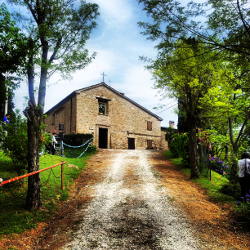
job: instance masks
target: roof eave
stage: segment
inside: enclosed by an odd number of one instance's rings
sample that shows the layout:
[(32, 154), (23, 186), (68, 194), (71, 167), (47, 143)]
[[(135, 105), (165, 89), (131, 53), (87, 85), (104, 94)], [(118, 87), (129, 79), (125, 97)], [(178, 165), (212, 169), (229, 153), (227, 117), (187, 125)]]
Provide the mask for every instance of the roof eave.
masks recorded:
[(57, 108), (65, 103), (77, 93), (77, 91), (73, 91), (72, 93), (67, 96), (62, 100), (50, 109), (47, 111), (46, 111), (45, 115), (46, 115), (56, 110)]

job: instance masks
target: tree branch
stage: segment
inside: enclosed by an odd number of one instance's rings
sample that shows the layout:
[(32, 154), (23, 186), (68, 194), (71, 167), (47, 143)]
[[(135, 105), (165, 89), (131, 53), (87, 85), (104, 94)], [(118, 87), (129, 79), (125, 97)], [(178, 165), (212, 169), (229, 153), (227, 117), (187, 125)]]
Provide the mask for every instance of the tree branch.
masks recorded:
[(57, 53), (61, 46), (62, 38), (61, 37), (59, 38), (58, 39), (53, 52), (49, 60), (49, 63), (52, 63), (55, 58)]
[(30, 11), (33, 17), (38, 24), (38, 18), (36, 16), (34, 9), (33, 10), (31, 3), (30, 5), (29, 1), (25, 0), (26, 5), (27, 3), (28, 8)]
[(241, 137), (243, 134), (243, 132), (247, 123), (248, 119), (246, 118), (243, 123), (240, 130), (236, 140), (235, 143), (237, 145), (238, 145), (238, 141), (239, 142)]
[[(243, 15), (240, 5), (239, 0), (237, 0), (237, 8), (239, 12), (239, 15), (244, 27), (248, 33), (249, 32), (250, 32), (249, 26), (246, 22)], [(249, 33), (248, 34), (249, 36)]]
[(232, 123), (232, 119), (230, 118), (228, 118), (229, 133), (229, 135), (231, 144), (233, 147), (234, 149), (235, 142), (234, 141), (233, 134)]

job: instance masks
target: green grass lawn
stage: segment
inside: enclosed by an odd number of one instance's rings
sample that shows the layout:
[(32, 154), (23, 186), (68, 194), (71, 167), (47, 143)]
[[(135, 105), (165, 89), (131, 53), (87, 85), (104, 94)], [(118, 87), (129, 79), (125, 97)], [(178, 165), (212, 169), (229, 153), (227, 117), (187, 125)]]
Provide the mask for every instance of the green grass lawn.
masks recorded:
[(16, 176), (16, 172), (13, 170), (12, 166), (12, 162), (10, 158), (5, 155), (1, 150), (0, 152), (0, 177), (5, 178), (13, 177)]
[[(53, 168), (53, 170), (48, 170), (40, 173), (41, 183), (41, 197), (43, 206), (41, 210), (31, 212), (24, 209), (25, 200), (27, 189), (27, 179), (22, 179), (25, 181), (14, 182), (10, 184), (7, 184), (0, 188), (0, 235), (12, 233), (20, 233), (27, 229), (34, 228), (38, 222), (43, 221), (53, 214), (58, 203), (68, 197), (68, 190), (74, 179), (77, 178), (81, 171), (85, 168), (87, 160), (92, 153), (87, 153), (83, 158), (77, 158), (63, 157), (56, 155), (43, 155), (40, 159), (40, 169), (42, 169), (63, 161), (67, 162), (64, 168), (64, 182), (65, 188), (63, 192), (60, 188), (61, 187), (60, 170), (60, 166)], [(0, 152), (0, 177), (9, 178), (17, 176), (16, 172), (12, 170), (12, 160)]]
[[(197, 179), (191, 180), (196, 183), (197, 183), (203, 188), (207, 190), (207, 193), (210, 198), (214, 201), (219, 202), (234, 202), (235, 200), (235, 198), (229, 195), (222, 193), (221, 190), (225, 185), (229, 185), (229, 180), (225, 177), (213, 171), (211, 171), (211, 179), (210, 181), (209, 175), (201, 175), (201, 177)], [(190, 176), (190, 169), (185, 168), (185, 169), (181, 170), (187, 175)]]
[(177, 166), (182, 167), (182, 158), (178, 158), (174, 157), (173, 153), (169, 150), (165, 151), (163, 153), (166, 158), (166, 159), (170, 160), (173, 164)]
[[(205, 171), (205, 172), (201, 174), (200, 178), (191, 180), (196, 183), (197, 183), (203, 188), (207, 191), (208, 196), (213, 200), (217, 202), (231, 202), (235, 201), (235, 198), (229, 195), (222, 193), (221, 190), (225, 185), (229, 185), (229, 181), (226, 177), (219, 174), (213, 171), (211, 171), (211, 180), (210, 180), (208, 171)], [(180, 171), (182, 171), (185, 175), (190, 176), (191, 174), (190, 168), (184, 168), (182, 165), (182, 159), (180, 158), (174, 158), (173, 154), (169, 151), (164, 151), (164, 156), (168, 159), (175, 165), (179, 167)]]

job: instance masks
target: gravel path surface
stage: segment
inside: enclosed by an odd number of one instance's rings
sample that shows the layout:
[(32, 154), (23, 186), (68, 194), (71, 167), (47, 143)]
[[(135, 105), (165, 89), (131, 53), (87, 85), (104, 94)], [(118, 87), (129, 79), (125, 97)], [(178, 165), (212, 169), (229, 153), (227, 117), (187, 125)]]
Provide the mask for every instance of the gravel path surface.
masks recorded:
[(114, 158), (103, 182), (95, 186), (95, 197), (87, 208), (79, 211), (84, 217), (80, 223), (77, 231), (73, 232), (73, 240), (62, 249), (166, 249), (185, 250), (192, 249), (201, 249), (199, 242), (194, 236), (190, 225), (179, 210), (175, 208), (172, 200), (168, 194), (168, 190), (162, 186), (152, 171), (149, 161), (151, 154), (149, 151), (133, 150), (135, 151), (123, 150), (113, 154)]

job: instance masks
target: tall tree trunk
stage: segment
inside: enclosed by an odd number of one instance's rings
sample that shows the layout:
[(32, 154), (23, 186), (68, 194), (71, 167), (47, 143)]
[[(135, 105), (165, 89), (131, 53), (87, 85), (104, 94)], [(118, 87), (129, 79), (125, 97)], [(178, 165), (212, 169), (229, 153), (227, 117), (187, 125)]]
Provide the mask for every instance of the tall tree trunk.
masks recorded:
[[(34, 89), (34, 63), (32, 53), (29, 58), (29, 62), (27, 70), (28, 75), (29, 91), (29, 97), (30, 101), (28, 109), (26, 111), (26, 115), (28, 119), (28, 172), (31, 172), (39, 170), (39, 154), (41, 143), (41, 125), (43, 114), (45, 97), (46, 91), (47, 69), (47, 63), (48, 49), (47, 42), (44, 41), (42, 56), (42, 63), (41, 68), (39, 89), (38, 98), (38, 105), (35, 104)], [(28, 190), (26, 200), (26, 208), (30, 210), (37, 209), (41, 206), (40, 193), (40, 179), (39, 174), (35, 174), (37, 175), (30, 176), (28, 180)]]
[(229, 135), (232, 149), (231, 162), (230, 176), (229, 177), (231, 183), (236, 183), (237, 181), (237, 162), (238, 146), (236, 141), (234, 140), (233, 133), (232, 119), (230, 118), (228, 118), (229, 131)]
[(15, 107), (13, 99), (14, 99), (14, 90), (10, 88), (8, 88), (8, 100), (7, 109), (9, 114), (13, 115), (14, 113), (14, 109)]
[(202, 142), (201, 141), (198, 145), (198, 154), (199, 162), (198, 166), (199, 164), (199, 169), (201, 173), (205, 170), (208, 170), (208, 148), (206, 144)]
[(6, 86), (5, 79), (4, 75), (0, 74), (0, 120), (2, 121), (5, 114), (6, 96)]
[(191, 178), (198, 178), (200, 173), (199, 168), (197, 162), (198, 153), (197, 150), (197, 145), (196, 130), (195, 126), (193, 127), (190, 123), (191, 127), (188, 133), (189, 143), (190, 164), (191, 170)]
[(40, 75), (40, 79), (38, 95), (38, 104), (41, 108), (43, 112), (44, 110), (45, 101), (46, 91), (46, 86), (48, 70), (48, 58), (47, 60), (48, 54), (48, 45), (47, 41), (45, 41), (43, 42), (42, 57), (42, 63)]
[(188, 131), (188, 127), (187, 116), (184, 108), (184, 104), (179, 97), (178, 102), (178, 122), (177, 126), (178, 132), (183, 133), (187, 132)]
[[(32, 46), (32, 40), (30, 40), (30, 44), (31, 52), (29, 56), (29, 61), (27, 69), (28, 80), (29, 96), (29, 105), (25, 111), (25, 114), (27, 118), (28, 147), (28, 153), (27, 157), (28, 161), (28, 172), (31, 172), (39, 170), (39, 155), (41, 132), (41, 128), (42, 112), (39, 106), (36, 105), (34, 93), (34, 66)], [(39, 174), (29, 176), (28, 183), (28, 189), (26, 199), (26, 208), (30, 210), (36, 209), (41, 206), (40, 193), (40, 179)]]
[(200, 174), (199, 168), (198, 165), (198, 148), (197, 137), (196, 133), (197, 125), (198, 120), (196, 115), (197, 111), (196, 105), (194, 104), (195, 102), (195, 98), (192, 93), (192, 92), (188, 85), (186, 90), (187, 98), (187, 105), (185, 105), (186, 113), (186, 123), (188, 131), (188, 138), (189, 158), (189, 162), (191, 170), (191, 178), (198, 178)]
[[(26, 114), (28, 121), (27, 126), (28, 124), (28, 172), (31, 172), (39, 170), (39, 154), (41, 133), (41, 129), (42, 113), (39, 107), (33, 106), (35, 105), (30, 104), (28, 108), (27, 107), (25, 115)], [(37, 174), (29, 177), (28, 182), (28, 190), (26, 198), (26, 208), (30, 210), (36, 209), (40, 207), (41, 206), (40, 193), (40, 179), (39, 174)]]

